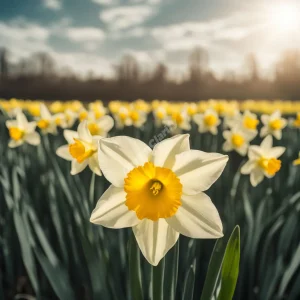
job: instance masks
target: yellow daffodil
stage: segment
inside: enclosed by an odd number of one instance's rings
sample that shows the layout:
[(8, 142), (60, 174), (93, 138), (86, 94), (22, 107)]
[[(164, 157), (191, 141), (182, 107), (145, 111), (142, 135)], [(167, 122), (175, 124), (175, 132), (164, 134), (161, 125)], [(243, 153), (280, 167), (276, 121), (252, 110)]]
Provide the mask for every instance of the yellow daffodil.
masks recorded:
[(57, 126), (55, 118), (49, 111), (45, 104), (42, 103), (40, 106), (40, 116), (37, 120), (37, 125), (40, 129), (43, 134), (51, 133), (52, 134), (57, 134)]
[(218, 127), (221, 122), (218, 115), (216, 111), (212, 109), (207, 109), (204, 114), (198, 114), (194, 115), (193, 119), (196, 124), (198, 125), (198, 131), (201, 133), (209, 132), (214, 135), (216, 135), (218, 131), (217, 127)]
[(114, 121), (112, 117), (108, 115), (106, 115), (99, 119), (93, 118), (95, 119), (89, 118), (88, 123), (88, 128), (92, 136), (99, 136), (106, 137), (109, 131), (112, 129), (114, 125)]
[(188, 135), (178, 135), (165, 140), (155, 146), (153, 150), (141, 141), (129, 137), (121, 136), (99, 140), (99, 156), (102, 172), (111, 184), (107, 191), (103, 194), (92, 213), (90, 221), (109, 228), (120, 228), (131, 227), (141, 251), (150, 264), (156, 265), (174, 245), (177, 241), (180, 234), (194, 238), (219, 238), (223, 236), (222, 224), (217, 210), (209, 197), (204, 192), (220, 177), (229, 157), (219, 154), (213, 154), (195, 150), (190, 150)]
[(223, 145), (223, 149), (225, 152), (229, 152), (234, 150), (242, 156), (246, 156), (250, 141), (254, 138), (256, 134), (245, 130), (239, 127), (234, 127), (229, 131), (225, 131), (223, 132), (223, 136), (225, 139), (225, 141)]
[(265, 176), (269, 178), (273, 177), (281, 168), (281, 161), (277, 159), (285, 152), (286, 147), (272, 147), (273, 142), (272, 140), (272, 136), (268, 135), (262, 142), (260, 146), (253, 145), (249, 147), (248, 156), (249, 159), (247, 163), (242, 166), (241, 171), (242, 174), (250, 174), (250, 180), (251, 184), (255, 187), (263, 180)]
[(39, 134), (35, 131), (36, 127), (36, 122), (28, 122), (26, 117), (23, 113), (22, 111), (19, 111), (16, 116), (16, 120), (12, 120), (6, 121), (6, 125), (9, 131), (10, 139), (8, 146), (11, 148), (14, 148), (26, 143), (36, 146), (40, 144), (40, 138)]
[(270, 134), (274, 136), (279, 141), (282, 137), (282, 129), (286, 127), (287, 123), (285, 119), (281, 117), (281, 112), (278, 110), (273, 113), (274, 114), (268, 115), (262, 115), (261, 119), (264, 126), (262, 128), (260, 134), (261, 137), (265, 137), (265, 136)]
[(88, 128), (87, 121), (84, 121), (79, 124), (77, 131), (64, 130), (64, 136), (68, 143), (68, 145), (65, 145), (58, 148), (56, 152), (57, 155), (66, 160), (71, 161), (71, 175), (75, 175), (81, 172), (89, 165), (90, 170), (101, 177), (101, 173), (98, 160), (98, 141), (103, 137), (97, 136), (93, 137), (90, 133)]

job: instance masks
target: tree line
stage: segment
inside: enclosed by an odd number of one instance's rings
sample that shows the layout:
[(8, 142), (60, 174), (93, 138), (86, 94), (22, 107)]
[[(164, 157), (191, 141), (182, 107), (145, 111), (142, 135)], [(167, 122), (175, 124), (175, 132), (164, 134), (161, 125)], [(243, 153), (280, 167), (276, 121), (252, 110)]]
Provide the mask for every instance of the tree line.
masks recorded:
[(185, 75), (179, 80), (170, 79), (168, 65), (159, 62), (152, 71), (145, 71), (134, 56), (130, 55), (123, 56), (120, 62), (114, 66), (115, 76), (111, 79), (93, 76), (92, 73), (84, 79), (73, 72), (69, 69), (58, 66), (54, 59), (48, 53), (40, 52), (34, 54), (15, 63), (9, 62), (9, 49), (0, 48), (0, 98), (11, 98), (57, 100), (79, 99), (85, 101), (100, 99), (106, 101), (116, 99), (126, 100), (130, 101), (135, 99), (142, 98), (146, 100), (161, 99), (176, 101), (195, 101), (212, 98), (225, 99), (283, 99), (300, 100), (300, 50), (289, 50), (281, 54), (280, 58), (273, 67), (273, 76), (267, 78), (260, 75), (260, 67), (254, 54), (249, 54), (245, 59), (243, 70), (243, 76), (230, 71), (219, 79), (209, 67), (209, 54), (201, 48), (195, 48), (190, 54)]

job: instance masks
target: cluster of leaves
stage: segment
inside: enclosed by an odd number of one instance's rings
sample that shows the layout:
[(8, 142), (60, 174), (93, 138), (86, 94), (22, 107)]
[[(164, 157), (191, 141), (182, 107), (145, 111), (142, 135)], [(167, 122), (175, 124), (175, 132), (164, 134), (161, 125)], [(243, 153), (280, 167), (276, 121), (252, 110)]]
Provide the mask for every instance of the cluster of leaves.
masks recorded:
[[(17, 149), (7, 149), (8, 135), (4, 124), (5, 118), (1, 116), (0, 133), (1, 138), (0, 151), (1, 160), (0, 174), (0, 299), (119, 299), (201, 299), (232, 299), (239, 262), (239, 228), (235, 229), (226, 250), (227, 241), (236, 223), (241, 227), (241, 252), (239, 277), (234, 299), (250, 300), (255, 299), (300, 299), (300, 252), (299, 211), (300, 207), (299, 170), (290, 164), (298, 152), (296, 141), (300, 139), (297, 130), (287, 129), (280, 144), (285, 145), (287, 150), (283, 157), (282, 169), (273, 179), (265, 181), (256, 188), (250, 186), (248, 177), (240, 175), (239, 169), (243, 161), (237, 154), (231, 153), (229, 162), (222, 176), (208, 192), (219, 211), (224, 225), (225, 237), (217, 242), (209, 240), (194, 240), (181, 236), (179, 242), (166, 256), (157, 267), (151, 267), (140, 254), (130, 229), (112, 230), (93, 225), (88, 221), (98, 199), (109, 185), (105, 178), (92, 175), (88, 170), (76, 176), (71, 176), (69, 163), (54, 155), (57, 147), (65, 143), (62, 134), (55, 136), (43, 136), (41, 145), (35, 148), (27, 145)], [(221, 152), (222, 136), (221, 132), (216, 136), (200, 134), (193, 128), (190, 139), (192, 148), (213, 152)], [(118, 132), (114, 130), (110, 135), (125, 134), (139, 138), (147, 142), (161, 130), (149, 119), (144, 129), (128, 128)], [(206, 277), (209, 263), (210, 267)]]

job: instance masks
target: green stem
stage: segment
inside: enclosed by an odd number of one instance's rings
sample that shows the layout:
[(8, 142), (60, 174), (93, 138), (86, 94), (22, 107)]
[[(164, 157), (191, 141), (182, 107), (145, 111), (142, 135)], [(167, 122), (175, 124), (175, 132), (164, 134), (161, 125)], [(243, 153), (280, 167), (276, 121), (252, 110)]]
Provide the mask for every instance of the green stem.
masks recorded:
[(138, 300), (143, 300), (142, 284), (141, 279), (140, 257), (140, 252), (136, 241), (133, 232), (132, 234), (129, 243), (129, 273), (130, 283), (131, 295), (131, 299)]
[(154, 267), (153, 265), (152, 270), (152, 300), (163, 300), (164, 298), (163, 291), (164, 275), (165, 263), (165, 259), (163, 258), (160, 262), (158, 266)]

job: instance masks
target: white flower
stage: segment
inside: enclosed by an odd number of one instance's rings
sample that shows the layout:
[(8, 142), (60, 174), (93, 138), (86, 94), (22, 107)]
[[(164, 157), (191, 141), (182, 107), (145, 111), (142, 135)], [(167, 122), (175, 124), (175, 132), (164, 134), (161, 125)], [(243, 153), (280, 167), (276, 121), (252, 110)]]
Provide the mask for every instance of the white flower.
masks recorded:
[(96, 135), (104, 137), (106, 137), (108, 133), (113, 127), (114, 125), (114, 121), (112, 117), (108, 115), (106, 115), (98, 119), (92, 118), (88, 118), (88, 128), (91, 134), (91, 135), (95, 136)]
[(158, 127), (162, 125), (164, 120), (166, 119), (168, 115), (167, 116), (167, 111), (165, 107), (164, 106), (161, 106), (157, 107), (157, 108), (153, 110), (153, 114), (155, 121), (155, 125)]
[(18, 111), (16, 116), (16, 120), (14, 120), (6, 121), (6, 125), (9, 131), (10, 139), (8, 146), (11, 148), (14, 148), (19, 146), (23, 144), (23, 143), (27, 143), (35, 146), (40, 144), (40, 138), (39, 134), (35, 131), (36, 127), (36, 122), (28, 122), (26, 117), (22, 111)]
[(64, 113), (64, 125), (66, 126), (62, 128), (72, 128), (75, 123), (75, 121), (76, 121), (78, 117), (77, 113), (76, 113), (69, 109), (67, 109)]
[(99, 157), (103, 174), (112, 184), (98, 202), (91, 216), (91, 222), (110, 228), (119, 228), (132, 227), (134, 233), (139, 246), (146, 259), (153, 265), (157, 265), (162, 258), (177, 241), (180, 233), (193, 238), (219, 238), (223, 236), (222, 225), (218, 212), (208, 196), (204, 192), (220, 177), (229, 157), (215, 153), (207, 153), (196, 150), (190, 150), (189, 141), (189, 135), (178, 135), (161, 142), (155, 146), (153, 150), (140, 140), (124, 136), (102, 139), (99, 143)]
[(249, 112), (251, 111), (246, 110), (242, 116), (241, 116), (240, 120), (241, 121), (236, 123), (236, 126), (240, 126), (251, 133), (255, 134), (255, 136), (257, 135), (258, 131), (257, 132), (257, 127), (259, 123), (259, 121), (256, 114)]
[(147, 113), (144, 113), (146, 112), (139, 110), (133, 109), (131, 110), (130, 111), (129, 116), (131, 120), (131, 123), (134, 127), (139, 128), (146, 122), (147, 118)]
[(239, 110), (237, 109), (233, 109), (230, 113), (226, 113), (226, 115), (224, 117), (223, 127), (226, 128), (232, 128), (238, 126), (240, 123), (241, 125), (242, 116)]
[(177, 111), (177, 110), (173, 112), (172, 115), (163, 120), (163, 124), (169, 127), (173, 135), (178, 134), (182, 132), (182, 130), (188, 131), (191, 129), (191, 125), (190, 123), (191, 119), (190, 117), (185, 110), (181, 110)]
[(130, 112), (128, 108), (124, 106), (121, 106), (116, 113), (113, 114), (114, 118), (116, 122), (116, 127), (119, 129), (123, 129), (125, 125), (126, 126), (131, 126), (132, 124), (132, 120), (130, 117)]
[(205, 114), (197, 114), (193, 116), (194, 121), (198, 126), (198, 131), (201, 133), (209, 132), (214, 135), (216, 135), (218, 131), (217, 127), (218, 127), (221, 122), (218, 115), (216, 111), (210, 108), (203, 113)]
[(254, 138), (256, 134), (246, 131), (243, 129), (239, 127), (235, 127), (230, 130), (226, 131), (223, 132), (223, 136), (226, 140), (223, 145), (223, 149), (225, 152), (229, 152), (233, 150), (234, 150), (240, 154), (242, 156), (246, 156), (250, 141)]
[(56, 117), (51, 115), (51, 114), (45, 104), (42, 103), (40, 107), (40, 118), (38, 118), (37, 125), (41, 130), (43, 134), (51, 133), (52, 134), (56, 134), (57, 132), (57, 130)]
[(272, 140), (272, 136), (268, 135), (262, 142), (260, 146), (253, 145), (249, 147), (248, 156), (249, 160), (243, 166), (241, 169), (241, 174), (250, 174), (250, 181), (253, 186), (257, 186), (264, 178), (264, 176), (271, 178), (280, 170), (281, 166), (281, 161), (276, 158), (280, 157), (283, 154), (286, 148), (284, 147), (272, 147), (273, 142)]
[(281, 112), (278, 110), (271, 115), (262, 115), (261, 118), (263, 125), (264, 125), (261, 130), (260, 135), (261, 137), (265, 137), (267, 135), (271, 134), (278, 140), (282, 139), (282, 129), (286, 127), (287, 123), (285, 119), (281, 117)]
[(84, 121), (79, 124), (77, 131), (64, 130), (64, 136), (68, 143), (68, 145), (64, 145), (58, 148), (56, 152), (57, 155), (71, 162), (71, 175), (75, 175), (82, 172), (88, 165), (92, 172), (93, 172), (100, 176), (101, 176), (101, 173), (98, 160), (98, 153), (97, 155), (98, 147), (98, 141), (102, 138), (99, 136), (92, 136), (88, 129), (87, 123), (88, 122)]

